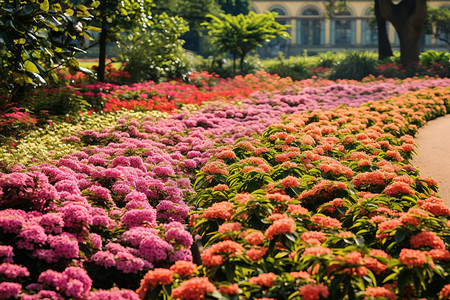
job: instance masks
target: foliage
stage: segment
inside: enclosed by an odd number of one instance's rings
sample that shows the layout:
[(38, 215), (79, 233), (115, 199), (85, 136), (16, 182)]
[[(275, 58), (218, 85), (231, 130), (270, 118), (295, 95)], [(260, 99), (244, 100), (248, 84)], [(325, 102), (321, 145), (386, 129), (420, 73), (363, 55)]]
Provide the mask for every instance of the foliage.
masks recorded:
[(245, 15), (249, 13), (250, 12), (251, 2), (250, 0), (218, 0), (218, 2), (225, 14), (230, 14), (235, 16), (241, 14)]
[(237, 16), (222, 14), (219, 17), (210, 15), (212, 20), (205, 24), (211, 37), (211, 44), (214, 46), (216, 53), (225, 53), (229, 52), (233, 58), (233, 71), (236, 72), (235, 64), (238, 57), (240, 58), (240, 71), (244, 74), (244, 60), (246, 55), (257, 47), (262, 45), (266, 41), (279, 36), (283, 38), (288, 38), (290, 37), (286, 30), (287, 26), (282, 25), (275, 21), (275, 13), (266, 12), (266, 14), (257, 14), (251, 11), (247, 16), (241, 14)]
[(420, 54), (420, 62), (416, 64), (411, 64), (405, 67), (399, 63), (398, 57), (392, 57), (376, 67), (376, 74), (386, 77), (406, 78), (416, 76), (426, 76), (435, 77), (435, 76), (444, 78), (450, 76), (450, 55), (446, 52), (438, 52), (434, 50), (429, 50)]
[(178, 17), (170, 17), (164, 13), (155, 17), (154, 24), (151, 28), (143, 29), (137, 29), (130, 35), (122, 37), (118, 44), (121, 50), (121, 54), (118, 59), (123, 62), (124, 70), (130, 74), (129, 82), (139, 82), (151, 80), (157, 82), (171, 78), (183, 78), (188, 71), (188, 67), (186, 61), (183, 57), (184, 52), (182, 48), (183, 41), (179, 37), (188, 30), (185, 21)]
[(70, 122), (78, 122), (80, 118), (80, 113), (86, 112), (90, 108), (90, 104), (81, 97), (75, 94), (73, 88), (63, 88), (35, 89), (31, 94), (27, 96), (27, 107), (30, 111), (34, 112), (39, 119), (44, 120), (51, 118), (56, 118), (63, 119)]
[(151, 16), (151, 9), (153, 5), (152, 0), (108, 0), (104, 1), (86, 0), (95, 8), (92, 12), (94, 18), (91, 24), (100, 28), (101, 30), (97, 40), (99, 46), (99, 66), (97, 70), (98, 81), (104, 81), (106, 62), (106, 46), (108, 42), (114, 42), (120, 37), (123, 32), (127, 33), (137, 28), (146, 29), (152, 25)]
[(342, 61), (336, 63), (336, 67), (334, 69), (334, 73), (329, 77), (332, 79), (351, 79), (360, 80), (365, 77), (371, 74), (374, 74), (376, 63), (377, 65), (377, 60), (372, 53), (364, 52), (358, 52), (354, 51), (348, 53)]
[(266, 66), (266, 71), (271, 74), (276, 74), (282, 77), (290, 77), (291, 79), (296, 81), (306, 79), (311, 77), (311, 73), (310, 71), (311, 67), (307, 61), (302, 57), (293, 57), (286, 59), (280, 54), (278, 57), (279, 60)]
[(444, 64), (450, 65), (450, 53), (448, 52), (443, 52), (445, 51), (438, 52), (434, 50), (428, 50), (426, 51), (421, 53), (419, 57), (419, 62), (426, 66), (429, 66), (435, 63), (446, 65)]
[(88, 21), (93, 20), (88, 8), (83, 5), (74, 6), (70, 1), (45, 0), (38, 2), (30, 0), (23, 1), (19, 4), (15, 1), (8, 0), (0, 2), (0, 34), (1, 66), (2, 70), (7, 70), (7, 76), (2, 79), (1, 83), (4, 89), (10, 93), (10, 100), (18, 99), (26, 86), (46, 84), (48, 72), (57, 66), (66, 65), (72, 70), (79, 70), (77, 60), (73, 56), (75, 52), (82, 51), (78, 47), (80, 40), (91, 35), (86, 29), (96, 29), (85, 26)]
[[(414, 150), (412, 134), (428, 120), (445, 114), (449, 91), (448, 87), (407, 93), (389, 100), (370, 102), (359, 107), (342, 107), (326, 112), (318, 110), (295, 114), (267, 128), (260, 139), (243, 139), (236, 141), (233, 148), (218, 153), (197, 175), (195, 186), (198, 193), (197, 200), (202, 210), (192, 214), (195, 232), (200, 234), (206, 247), (202, 255), (203, 265), (198, 276), (205, 276), (224, 294), (228, 294), (221, 286), (237, 285), (234, 293), (251, 299), (258, 298), (290, 299), (313, 294), (329, 299), (377, 297), (381, 295), (390, 299), (407, 296), (414, 298), (437, 298), (448, 289), (449, 269), (449, 223), (450, 209), (435, 195), (437, 181), (421, 177), (408, 162)], [(156, 283), (145, 286), (150, 290), (161, 287)], [(175, 289), (184, 284), (174, 281), (170, 286)]]
[[(401, 137), (406, 132), (412, 133), (427, 120), (444, 113), (448, 89), (403, 94), (391, 101), (373, 101), (359, 108), (348, 106), (381, 99), (412, 89), (436, 85), (450, 85), (447, 79), (373, 80), (362, 83), (309, 80), (297, 82), (264, 74), (234, 77), (232, 85), (214, 75), (198, 73), (189, 80), (204, 92), (194, 96), (197, 103), (215, 87), (221, 91), (220, 100), (198, 106), (191, 104), (173, 115), (150, 112), (84, 116), (83, 126), (67, 124), (35, 131), (36, 135), (17, 147), (3, 162), (11, 162), (0, 175), (1, 200), (0, 223), (2, 270), (18, 270), (0, 285), (1, 291), (12, 290), (12, 296), (26, 298), (28, 294), (57, 298), (100, 299), (116, 298), (137, 299), (136, 294), (124, 288), (137, 289), (141, 275), (143, 287), (138, 290), (141, 297), (158, 298), (157, 293), (171, 295), (175, 298), (209, 297), (222, 298), (242, 296), (251, 299), (263, 296), (281, 298), (290, 295), (296, 297), (316, 279), (323, 296), (328, 288), (337, 297), (344, 293), (343, 287), (360, 291), (382, 285), (383, 277), (409, 269), (401, 260), (380, 258), (379, 263), (390, 263), (386, 272), (372, 276), (375, 256), (368, 250), (378, 238), (376, 228), (350, 237), (345, 230), (354, 232), (373, 222), (363, 217), (381, 214), (390, 220), (402, 217), (405, 222), (417, 216), (422, 222), (417, 227), (408, 225), (406, 235), (400, 243), (407, 243), (417, 231), (446, 224), (445, 217), (397, 214), (399, 207), (415, 206), (407, 195), (382, 192), (370, 198), (353, 192), (373, 188), (366, 184), (355, 187), (347, 175), (331, 173), (325, 168), (338, 162), (361, 173), (366, 166), (359, 164), (361, 152), (367, 153), (372, 169), (384, 171), (387, 187), (393, 182), (407, 182), (418, 191), (413, 197), (424, 199), (437, 189), (433, 180), (421, 179), (397, 154), (409, 159), (413, 147), (410, 135)], [(192, 215), (192, 224), (199, 230), (220, 229), (205, 237), (204, 264), (199, 267), (184, 261), (192, 259), (189, 248), (195, 235), (188, 223), (187, 212), (195, 202), (203, 203), (198, 216)], [(429, 260), (404, 280), (419, 286), (418, 293), (424, 289), (416, 279), (424, 272), (424, 284), (431, 273), (436, 287), (423, 297), (437, 295), (443, 282), (436, 271), (443, 262), (433, 258), (435, 269)], [(191, 95), (194, 90), (180, 83), (172, 82), (152, 86), (154, 91), (174, 97)], [(294, 233), (272, 230), (284, 222), (282, 212), (297, 201), (304, 201), (311, 209), (308, 213), (296, 206), (298, 215), (291, 209), (285, 214), (289, 217), (287, 232), (294, 223)], [(316, 241), (299, 235), (328, 225), (324, 221), (341, 218), (343, 228), (325, 228)], [(306, 249), (321, 243), (332, 250), (324, 255), (307, 257)], [(401, 238), (406, 226), (397, 226), (384, 244), (376, 247), (387, 247)], [(343, 199), (320, 207), (317, 214), (313, 209), (321, 200), (337, 195)], [(331, 180), (336, 186), (329, 192), (325, 183), (320, 190), (313, 178)], [(129, 96), (143, 93), (143, 85), (132, 85), (127, 92)], [(23, 161), (24, 148), (31, 148), (26, 166), (14, 162)], [(197, 175), (198, 186), (203, 186), (195, 200), (192, 187)], [(365, 222), (360, 228), (351, 228), (355, 215)], [(407, 173), (394, 180), (395, 167), (404, 168)], [(438, 242), (446, 234), (447, 224), (434, 240)], [(230, 204), (210, 207), (223, 199), (231, 199)], [(254, 199), (235, 193), (241, 190), (251, 192)], [(439, 204), (438, 197), (420, 206)], [(303, 194), (296, 199), (299, 189), (318, 193)], [(395, 242), (389, 254), (394, 255), (398, 249)], [(298, 188), (294, 176), (303, 179)], [(247, 231), (252, 224), (259, 233)], [(228, 266), (207, 264), (222, 261)], [(11, 272), (0, 272), (2, 279)], [(40, 152), (44, 145), (49, 155)], [(360, 132), (367, 127), (367, 136)], [(224, 180), (226, 184), (211, 185)], [(425, 245), (420, 251), (430, 250)], [(262, 92), (269, 89), (279, 92)]]
[(450, 8), (446, 7), (441, 8), (439, 7), (428, 7), (428, 17), (427, 22), (431, 25), (433, 33), (436, 39), (445, 42), (450, 50)]

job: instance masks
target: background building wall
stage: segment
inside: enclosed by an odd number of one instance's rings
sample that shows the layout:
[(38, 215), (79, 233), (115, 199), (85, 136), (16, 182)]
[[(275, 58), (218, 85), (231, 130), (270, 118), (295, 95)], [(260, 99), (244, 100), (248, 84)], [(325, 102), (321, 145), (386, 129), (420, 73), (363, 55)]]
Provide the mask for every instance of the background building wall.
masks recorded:
[[(276, 56), (280, 50), (285, 56), (302, 55), (306, 50), (308, 54), (314, 54), (318, 52), (329, 51), (356, 50), (377, 50), (377, 33), (376, 26), (372, 25), (374, 17), (371, 9), (374, 2), (365, 0), (347, 0), (347, 11), (330, 19), (325, 18), (326, 10), (325, 1), (314, 0), (306, 1), (280, 0), (282, 1), (252, 0), (252, 10), (259, 14), (268, 11), (275, 11), (279, 14), (277, 19), (280, 23), (292, 25), (289, 29), (292, 39), (287, 41), (279, 38), (270, 42), (258, 51), (261, 56), (266, 57)], [(437, 44), (434, 38), (428, 35), (424, 35), (424, 49), (446, 50), (445, 46)], [(388, 31), (389, 39), (394, 50), (398, 50), (399, 44), (394, 27), (389, 23)], [(450, 1), (446, 0), (436, 0), (427, 2), (429, 6), (439, 7), (448, 6)]]

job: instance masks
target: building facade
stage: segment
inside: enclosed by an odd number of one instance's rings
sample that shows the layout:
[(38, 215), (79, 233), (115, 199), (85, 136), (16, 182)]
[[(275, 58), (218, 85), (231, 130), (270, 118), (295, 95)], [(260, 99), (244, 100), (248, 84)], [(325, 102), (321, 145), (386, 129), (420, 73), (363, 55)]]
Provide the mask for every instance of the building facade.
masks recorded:
[[(314, 0), (305, 1), (285, 0), (274, 1), (262, 0), (252, 0), (252, 10), (257, 13), (262, 13), (269, 11), (278, 13), (277, 21), (283, 24), (290, 25), (289, 29), (292, 39), (288, 40), (278, 38), (273, 40), (257, 52), (264, 57), (272, 57), (277, 55), (280, 50), (285, 56), (296, 55), (302, 55), (305, 51), (309, 54), (326, 51), (361, 50), (377, 50), (378, 37), (373, 12), (373, 0), (347, 0), (346, 7), (333, 17), (326, 19), (326, 1)], [(432, 35), (424, 34), (423, 45), (424, 49), (448, 50), (444, 43), (435, 39)], [(388, 34), (393, 50), (398, 50), (399, 42), (394, 28), (389, 22), (388, 27)], [(450, 0), (431, 0), (427, 5), (437, 7), (450, 7)]]

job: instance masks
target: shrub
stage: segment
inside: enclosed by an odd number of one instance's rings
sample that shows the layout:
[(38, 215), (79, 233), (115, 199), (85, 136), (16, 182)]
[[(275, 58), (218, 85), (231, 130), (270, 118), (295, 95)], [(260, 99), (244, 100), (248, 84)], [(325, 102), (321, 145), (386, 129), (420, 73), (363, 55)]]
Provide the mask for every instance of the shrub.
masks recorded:
[(268, 63), (267, 68), (266, 66), (266, 71), (271, 74), (277, 74), (281, 77), (289, 77), (294, 80), (302, 80), (311, 77), (310, 66), (304, 57), (293, 57), (286, 59), (279, 53), (278, 59), (274, 61)]
[(433, 65), (434, 63), (446, 65), (448, 66), (450, 63), (450, 53), (442, 51), (438, 52), (434, 50), (429, 50), (420, 54), (419, 59), (419, 60), (423, 65), (428, 66)]
[(352, 51), (354, 52), (349, 52), (343, 60), (337, 63), (333, 73), (330, 78), (333, 79), (349, 79), (360, 80), (365, 77), (371, 74), (374, 74), (377, 61), (373, 54), (368, 52), (360, 52)]
[(162, 18), (155, 17), (155, 24), (149, 29), (136, 30), (131, 36), (123, 37), (119, 44), (121, 51), (118, 59), (125, 64), (124, 71), (129, 73), (131, 82), (140, 82), (150, 80), (157, 82), (169, 78), (183, 77), (188, 71), (187, 61), (183, 58), (184, 54), (182, 47), (183, 42), (179, 37), (188, 30), (184, 20), (178, 17), (169, 17), (163, 13)]
[(31, 94), (27, 103), (27, 107), (42, 119), (53, 117), (77, 122), (81, 112), (85, 112), (91, 105), (81, 97), (76, 95), (71, 87), (67, 87), (65, 88), (35, 89), (32, 94)]

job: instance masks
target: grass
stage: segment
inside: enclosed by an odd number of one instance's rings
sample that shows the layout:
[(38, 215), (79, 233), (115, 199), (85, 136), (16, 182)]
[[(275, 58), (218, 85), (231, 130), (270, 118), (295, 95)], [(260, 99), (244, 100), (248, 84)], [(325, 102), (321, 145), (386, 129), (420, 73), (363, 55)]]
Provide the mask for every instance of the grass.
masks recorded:
[[(98, 66), (98, 61), (90, 61), (78, 60), (80, 67), (89, 68), (87, 69), (92, 69), (93, 66)], [(119, 68), (123, 65), (122, 64), (121, 62), (112, 62), (113, 66), (117, 69), (121, 69)], [(109, 62), (107, 61), (106, 63), (108, 64)]]

